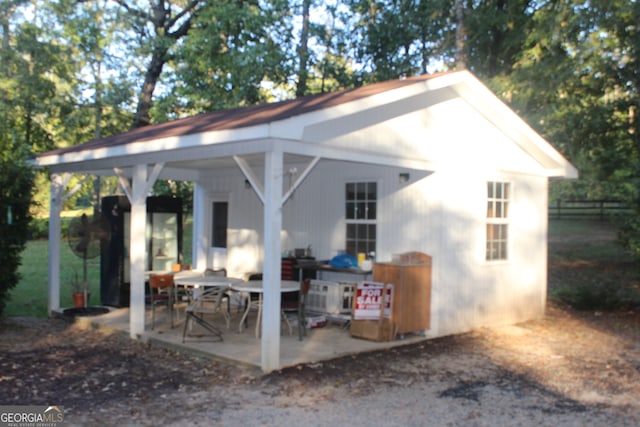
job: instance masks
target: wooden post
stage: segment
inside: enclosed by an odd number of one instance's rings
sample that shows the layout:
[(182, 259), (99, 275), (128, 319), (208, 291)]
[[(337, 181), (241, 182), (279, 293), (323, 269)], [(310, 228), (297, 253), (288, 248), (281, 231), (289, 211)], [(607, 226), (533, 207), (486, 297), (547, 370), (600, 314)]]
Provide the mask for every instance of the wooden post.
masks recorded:
[(269, 372), (280, 367), (280, 351), (281, 271), (281, 243), (282, 215), (283, 173), (283, 152), (277, 148), (265, 154), (265, 167), (264, 218), (264, 257), (263, 290), (262, 329), (261, 354), (261, 367), (264, 372)]
[(60, 216), (62, 207), (65, 185), (63, 178), (58, 174), (52, 174), (51, 179), (50, 211), (49, 222), (49, 254), (48, 277), (48, 314), (51, 316), (53, 312), (60, 308), (60, 268), (61, 220)]
[(145, 279), (144, 274), (146, 263), (145, 249), (147, 213), (146, 214), (147, 165), (142, 165), (136, 165), (133, 170), (131, 194), (130, 239), (129, 245), (130, 255), (130, 276), (131, 280), (130, 293), (130, 338), (138, 338), (145, 331)]

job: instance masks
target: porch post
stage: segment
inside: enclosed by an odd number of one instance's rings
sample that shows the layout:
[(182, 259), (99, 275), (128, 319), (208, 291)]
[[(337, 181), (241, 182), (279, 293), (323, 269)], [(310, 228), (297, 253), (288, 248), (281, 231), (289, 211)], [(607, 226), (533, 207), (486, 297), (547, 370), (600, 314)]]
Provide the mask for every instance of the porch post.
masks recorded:
[(206, 228), (205, 224), (207, 208), (206, 204), (207, 198), (206, 189), (197, 182), (194, 183), (193, 206), (193, 231), (192, 260), (193, 268), (199, 270), (203, 270), (207, 268), (208, 256), (208, 248), (210, 244), (208, 237), (204, 231)]
[(280, 291), (281, 285), (281, 250), (282, 206), (281, 202), (283, 190), (283, 153), (277, 146), (274, 151), (265, 153), (264, 231), (264, 256), (262, 330), (261, 353), (261, 367), (264, 372), (269, 372), (280, 367), (280, 327), (281, 295)]
[(49, 257), (48, 272), (48, 313), (50, 317), (54, 311), (60, 309), (60, 265), (61, 261), (60, 256), (61, 234), (61, 218), (60, 218), (64, 196), (65, 185), (60, 174), (52, 174), (51, 179), (50, 204), (49, 227)]
[(129, 242), (130, 254), (130, 276), (131, 280), (130, 297), (130, 338), (137, 338), (145, 331), (145, 279), (144, 274), (146, 263), (145, 250), (146, 218), (147, 166), (143, 164), (137, 165), (133, 168), (133, 180), (131, 192), (130, 243)]

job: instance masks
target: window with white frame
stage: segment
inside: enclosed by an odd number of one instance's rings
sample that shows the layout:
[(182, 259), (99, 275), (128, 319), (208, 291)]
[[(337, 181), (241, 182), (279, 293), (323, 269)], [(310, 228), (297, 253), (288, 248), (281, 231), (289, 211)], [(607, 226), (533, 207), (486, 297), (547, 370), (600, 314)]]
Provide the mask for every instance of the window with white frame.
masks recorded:
[(508, 232), (509, 226), (508, 219), (510, 199), (511, 195), (510, 193), (511, 187), (509, 182), (497, 182), (489, 181), (487, 184), (487, 213), (486, 236), (486, 260), (490, 261), (495, 260), (504, 260), (508, 259)]
[(377, 207), (377, 182), (351, 182), (346, 184), (345, 189), (346, 217), (346, 251), (355, 256), (359, 253), (369, 253), (376, 250), (376, 229)]

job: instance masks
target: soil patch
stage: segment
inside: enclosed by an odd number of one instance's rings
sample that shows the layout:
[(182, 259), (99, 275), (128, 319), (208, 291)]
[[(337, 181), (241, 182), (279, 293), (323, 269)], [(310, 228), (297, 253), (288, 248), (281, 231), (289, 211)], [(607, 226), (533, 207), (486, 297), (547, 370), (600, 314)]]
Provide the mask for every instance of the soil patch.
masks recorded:
[(107, 335), (97, 330), (86, 330), (60, 319), (10, 318), (0, 322), (0, 400), (1, 404), (64, 405), (66, 421), (71, 425), (227, 425), (250, 421), (252, 425), (357, 425), (512, 425), (637, 425), (640, 421), (640, 316), (637, 312), (609, 313), (581, 313), (553, 304), (544, 319), (506, 327), (481, 329), (468, 334), (441, 338), (383, 351), (351, 356), (316, 364), (302, 365), (264, 375), (258, 372), (136, 342), (120, 334)]

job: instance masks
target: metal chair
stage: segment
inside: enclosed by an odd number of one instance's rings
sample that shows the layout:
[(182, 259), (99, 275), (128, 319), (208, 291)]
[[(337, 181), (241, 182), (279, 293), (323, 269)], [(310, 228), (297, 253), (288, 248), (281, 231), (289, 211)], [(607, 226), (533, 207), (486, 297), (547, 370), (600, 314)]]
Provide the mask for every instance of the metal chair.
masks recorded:
[(304, 279), (301, 283), (298, 305), (298, 330), (299, 340), (302, 341), (304, 336), (307, 334), (306, 327), (305, 309), (306, 299), (310, 289), (311, 279)]
[(155, 324), (155, 306), (161, 304), (166, 304), (170, 313), (171, 325), (172, 329), (174, 326), (174, 321), (173, 308), (175, 292), (173, 279), (173, 275), (169, 274), (152, 274), (149, 278), (149, 287), (150, 291), (149, 296), (149, 303), (152, 309), (152, 315), (151, 328), (153, 331)]
[[(258, 311), (256, 319), (256, 337), (260, 337), (260, 325), (262, 320), (261, 316), (263, 307), (262, 296), (259, 294), (248, 293), (244, 297), (245, 302), (244, 307), (244, 311), (246, 312), (248, 306), (256, 307)], [(289, 331), (289, 335), (293, 334), (293, 329), (285, 312), (285, 307), (281, 305), (280, 309), (281, 317), (281, 321), (285, 323)], [(263, 280), (263, 273), (254, 273), (249, 276), (248, 281), (250, 282), (256, 280)], [(245, 319), (245, 324), (240, 326), (248, 329), (248, 315)]]
[[(222, 332), (210, 319), (205, 317), (217, 314), (221, 312), (222, 301), (226, 294), (224, 290), (215, 287), (211, 287), (201, 292), (195, 297), (193, 301), (185, 310), (185, 321), (182, 342), (184, 342), (188, 336), (196, 336), (200, 337), (205, 336), (203, 333), (197, 335), (187, 332), (191, 324), (192, 327), (194, 322), (201, 326), (214, 338), (214, 341), (223, 341)], [(228, 310), (224, 314), (225, 322), (226, 320), (227, 330), (230, 326), (230, 316)]]
[[(212, 276), (227, 277), (227, 270), (224, 268), (215, 269), (207, 268), (203, 273), (205, 277), (210, 276)], [(227, 313), (231, 314), (230, 313), (230, 305), (231, 305), (229, 292), (228, 291), (224, 291), (224, 295), (222, 297), (223, 300), (226, 299), (227, 305)]]

